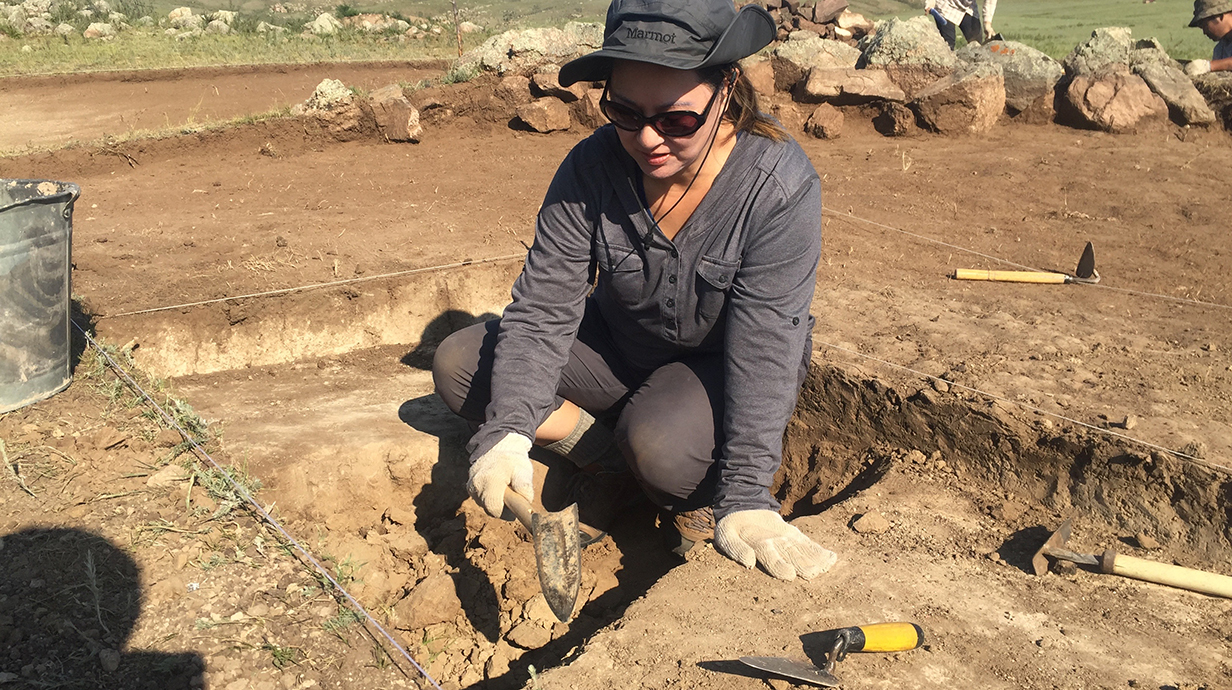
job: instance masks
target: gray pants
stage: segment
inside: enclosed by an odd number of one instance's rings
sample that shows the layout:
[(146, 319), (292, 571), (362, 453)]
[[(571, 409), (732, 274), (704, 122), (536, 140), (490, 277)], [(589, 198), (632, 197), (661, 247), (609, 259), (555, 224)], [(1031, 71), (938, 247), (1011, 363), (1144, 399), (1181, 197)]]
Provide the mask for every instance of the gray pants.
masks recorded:
[[(717, 477), (716, 450), (722, 447), (723, 389), (723, 356), (716, 354), (688, 357), (665, 365), (647, 374), (634, 373), (605, 338), (605, 325), (588, 309), (557, 387), (558, 401), (568, 400), (612, 425), (615, 439), (633, 474), (652, 501), (666, 510), (688, 510), (712, 504)], [(432, 370), (437, 392), (450, 409), (475, 425), (485, 421), (499, 320), (469, 326), (449, 336), (437, 349)]]

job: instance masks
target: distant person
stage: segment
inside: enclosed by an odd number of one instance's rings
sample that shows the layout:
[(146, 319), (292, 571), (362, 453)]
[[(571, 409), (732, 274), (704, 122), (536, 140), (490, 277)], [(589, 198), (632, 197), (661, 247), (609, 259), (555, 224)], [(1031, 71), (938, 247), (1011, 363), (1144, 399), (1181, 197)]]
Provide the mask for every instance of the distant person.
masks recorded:
[(957, 32), (956, 27), (961, 30), (967, 42), (976, 44), (991, 39), (994, 35), (992, 20), (996, 8), (997, 0), (985, 0), (978, 8), (976, 0), (925, 0), (925, 11), (932, 15), (939, 31), (951, 49), (956, 47)]
[(1201, 28), (1206, 35), (1216, 42), (1211, 60), (1194, 60), (1186, 65), (1185, 72), (1192, 77), (1214, 71), (1225, 71), (1232, 70), (1232, 0), (1194, 0), (1194, 16), (1189, 26)]

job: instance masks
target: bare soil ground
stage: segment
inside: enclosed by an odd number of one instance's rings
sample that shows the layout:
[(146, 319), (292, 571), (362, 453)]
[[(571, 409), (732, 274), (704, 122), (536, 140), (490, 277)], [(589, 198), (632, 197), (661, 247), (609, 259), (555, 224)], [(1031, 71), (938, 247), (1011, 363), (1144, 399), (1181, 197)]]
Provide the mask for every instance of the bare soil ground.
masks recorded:
[[(135, 339), (137, 362), (168, 363), (157, 352), (193, 350), (171, 387), (223, 430), (219, 450), (265, 483), (259, 497), (321, 555), (352, 564), (356, 593), (446, 684), (553, 687), (787, 687), (736, 667), (741, 654), (821, 657), (811, 633), (844, 625), (905, 618), (924, 625), (929, 645), (908, 655), (851, 657), (838, 670), (848, 687), (1229, 687), (1228, 602), (1088, 572), (1038, 578), (1028, 572), (1032, 546), (1065, 517), (1076, 519), (1075, 543), (1091, 552), (1111, 548), (1228, 574), (1231, 441), (1227, 228), (1232, 192), (1210, 179), (1232, 148), (1227, 133), (1169, 128), (1122, 136), (1005, 122), (985, 138), (880, 137), (860, 110), (849, 110), (844, 138), (822, 143), (801, 134), (804, 111), (785, 101), (773, 104), (823, 175), (825, 252), (819, 277), (815, 367), (792, 425), (778, 491), (802, 529), (841, 553), (836, 571), (811, 583), (782, 583), (738, 567), (707, 548), (680, 566), (658, 545), (653, 510), (636, 508), (607, 541), (586, 552), (583, 608), (570, 626), (545, 618), (524, 533), (484, 519), (462, 490), (466, 428), (436, 401), (425, 369), (438, 333), (500, 305), (441, 314), (431, 328), (384, 341), (372, 304), (408, 319), (455, 292), (501, 293), (517, 263), (456, 270), (400, 293), (403, 277), (135, 316), (128, 311), (522, 253), (547, 181), (584, 129), (546, 136), (509, 130), (510, 109), (482, 83), (416, 93), (446, 105), (425, 112), (429, 134), (419, 146), (336, 140), (310, 123), (285, 119), (181, 137), (66, 149), (0, 159), (0, 177), (71, 179), (84, 189), (75, 214), (74, 289), (113, 344)], [(146, 497), (139, 468), (161, 462), (152, 445), (96, 449), (96, 426), (123, 427), (79, 380), (66, 394), (0, 419), (0, 437), (29, 453), (64, 434), (90, 450), (89, 484), (63, 492), (48, 474), (32, 495), (0, 476), (0, 533), (25, 536), (32, 528), (81, 529), (133, 556), (147, 603), (127, 644), (118, 636), (76, 649), (97, 665), (99, 649), (200, 656), (207, 686), (389, 687), (399, 675), (352, 624), (336, 635), (311, 613), (326, 606), (319, 589), (292, 598), (285, 585), (309, 577), (287, 559), (251, 553), (258, 523), (234, 513), (225, 526), (185, 507), (179, 484)], [(1006, 268), (963, 249), (1043, 269), (1071, 270), (1086, 240), (1095, 243), (1099, 286), (962, 283), (946, 277), (956, 267)], [(283, 331), (257, 330), (263, 346), (291, 354), (245, 365), (207, 366), (230, 335), (260, 323), (279, 323)], [(222, 595), (177, 594), (175, 609), (153, 594), (157, 582), (205, 578), (200, 553), (231, 569)], [(450, 618), (432, 621), (411, 608), (418, 582), (449, 572), (461, 603), (433, 600)], [(265, 629), (237, 618), (249, 637), (217, 638), (215, 624), (259, 601), (280, 612)], [(12, 590), (42, 578), (5, 566), (0, 625), (24, 631)], [(16, 650), (0, 667), (34, 687), (50, 671)], [(99, 81), (99, 104), (125, 100), (131, 83)], [(261, 70), (265, 95), (303, 80)], [(137, 527), (157, 518), (183, 529), (138, 539)], [(8, 82), (0, 90), (22, 102), (45, 86)], [(871, 512), (889, 518), (884, 530), (857, 531), (854, 520)], [(283, 672), (263, 635), (271, 647), (303, 648)], [(183, 74), (181, 93), (196, 93), (214, 78)], [(15, 135), (35, 145), (58, 140), (32, 126)], [(4, 560), (32, 537), (5, 537)], [(187, 683), (200, 673), (189, 659), (176, 667)], [(334, 347), (348, 327), (358, 331), (356, 346)], [(375, 81), (410, 80), (380, 71)]]

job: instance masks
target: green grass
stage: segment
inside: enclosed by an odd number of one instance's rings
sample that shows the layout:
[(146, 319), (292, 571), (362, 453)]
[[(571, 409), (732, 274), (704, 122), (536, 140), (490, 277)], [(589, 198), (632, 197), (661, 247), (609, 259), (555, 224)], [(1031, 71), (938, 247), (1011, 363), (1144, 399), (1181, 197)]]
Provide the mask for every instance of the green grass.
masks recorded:
[[(1131, 28), (1135, 38), (1157, 38), (1172, 57), (1179, 59), (1210, 58), (1213, 45), (1199, 30), (1186, 27), (1192, 16), (1193, 3), (1188, 0), (1161, 0), (1148, 4), (1132, 0), (1000, 0), (994, 19), (994, 27), (1007, 38), (1030, 45), (1058, 59), (1064, 58), (1074, 46), (1088, 38), (1093, 30), (1100, 27), (1123, 26)], [(922, 9), (897, 0), (851, 0), (852, 9), (873, 18), (908, 17), (922, 13)]]

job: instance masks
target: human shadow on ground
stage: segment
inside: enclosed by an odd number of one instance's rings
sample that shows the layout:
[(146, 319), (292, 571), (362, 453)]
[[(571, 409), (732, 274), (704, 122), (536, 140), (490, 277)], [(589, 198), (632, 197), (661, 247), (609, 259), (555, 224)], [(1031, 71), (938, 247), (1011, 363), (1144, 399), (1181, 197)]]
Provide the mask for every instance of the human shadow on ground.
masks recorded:
[(205, 660), (196, 652), (164, 653), (149, 651), (122, 652), (141, 612), (142, 598), (140, 572), (135, 560), (104, 537), (82, 530), (63, 528), (31, 528), (3, 536), (0, 554), (0, 684), (15, 683), (14, 687), (176, 690), (202, 687)]
[(1021, 570), (1026, 574), (1035, 575), (1031, 560), (1036, 551), (1040, 549), (1053, 533), (1044, 526), (1033, 526), (1016, 531), (1005, 540), (996, 552), (1006, 563)]

